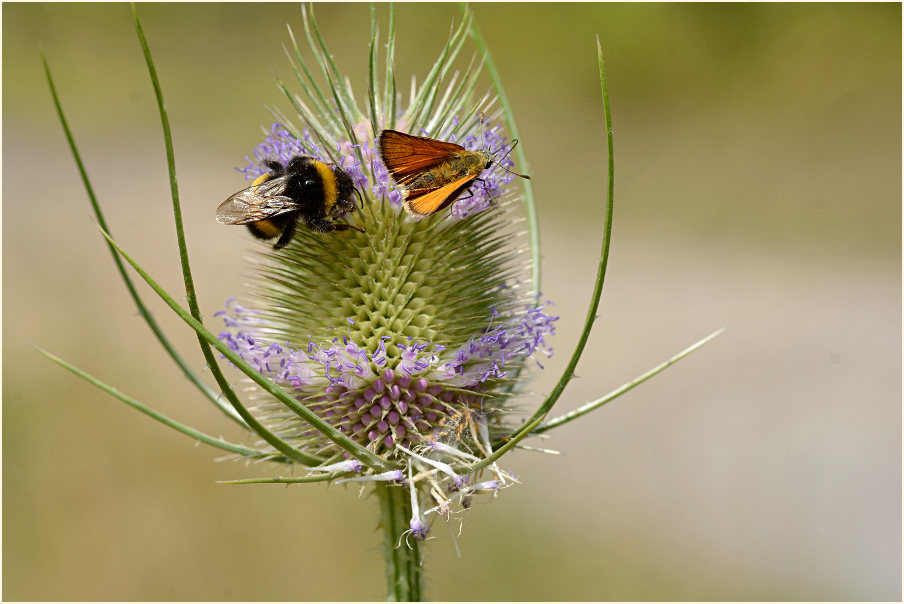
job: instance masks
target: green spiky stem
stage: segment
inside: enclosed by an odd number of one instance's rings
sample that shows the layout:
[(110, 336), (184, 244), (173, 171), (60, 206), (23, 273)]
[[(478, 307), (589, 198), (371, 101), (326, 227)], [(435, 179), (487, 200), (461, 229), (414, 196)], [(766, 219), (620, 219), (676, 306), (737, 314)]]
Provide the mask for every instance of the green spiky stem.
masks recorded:
[(380, 525), (383, 531), (383, 544), (386, 562), (388, 591), (387, 601), (421, 601), (422, 572), (420, 544), (414, 537), (407, 540), (400, 537), (407, 529), (412, 512), (411, 503), (407, 490), (397, 486), (377, 485), (375, 491), (380, 504)]

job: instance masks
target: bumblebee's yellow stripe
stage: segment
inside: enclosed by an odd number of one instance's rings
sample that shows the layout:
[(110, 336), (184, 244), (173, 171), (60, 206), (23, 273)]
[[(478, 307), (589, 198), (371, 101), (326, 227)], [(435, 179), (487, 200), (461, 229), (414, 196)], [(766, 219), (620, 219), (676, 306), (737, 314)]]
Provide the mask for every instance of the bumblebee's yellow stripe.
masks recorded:
[(247, 224), (246, 226), (259, 237), (266, 239), (272, 239), (280, 235), (283, 229), (278, 225), (267, 219), (256, 222)]
[(329, 215), (332, 207), (335, 203), (338, 195), (337, 180), (335, 175), (332, 170), (327, 164), (316, 160), (312, 162), (317, 171), (323, 184), (324, 204), (325, 214)]
[(257, 186), (265, 182), (271, 178), (271, 174), (269, 173), (265, 173), (258, 177), (252, 182), (251, 186)]

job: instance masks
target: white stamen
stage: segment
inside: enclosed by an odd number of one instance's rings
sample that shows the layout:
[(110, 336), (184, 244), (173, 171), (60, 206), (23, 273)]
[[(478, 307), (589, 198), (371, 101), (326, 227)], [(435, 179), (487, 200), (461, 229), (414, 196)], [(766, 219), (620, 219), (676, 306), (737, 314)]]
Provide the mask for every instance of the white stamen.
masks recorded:
[(542, 448), (519, 444), (515, 447), (521, 449), (538, 452), (554, 455), (559, 455), (563, 454), (560, 451)]
[(401, 542), (404, 537), (406, 544), (410, 547), (408, 540), (408, 536), (415, 535), (415, 539), (426, 540), (426, 534), (429, 528), (426, 522), (422, 521), (420, 515), (416, 488), (413, 479), (411, 463), (409, 459), (408, 470), (409, 479), (408, 481), (411, 495), (412, 517), (409, 524), (410, 528), (401, 534), (399, 540), (397, 547), (401, 547)]
[(400, 444), (396, 443), (396, 447), (411, 456), (438, 469), (444, 473), (449, 475), (457, 483), (461, 482), (461, 477), (447, 464), (421, 456), (406, 448)]
[(443, 452), (453, 456), (472, 461), (479, 461), (479, 458), (475, 456), (457, 449), (453, 447), (437, 441), (431, 441), (428, 445), (431, 449)]
[(357, 482), (380, 481), (401, 481), (404, 477), (404, 473), (400, 470), (393, 470), (379, 474), (348, 478), (336, 481), (336, 485), (347, 482)]
[(362, 469), (362, 465), (357, 459), (351, 459), (324, 466), (318, 466), (311, 469), (311, 473), (316, 472), (324, 472), (328, 473), (341, 472), (352, 472), (359, 473)]
[[(487, 451), (487, 456), (492, 455), (492, 448), (489, 437), (489, 433), (485, 415), (480, 414), (476, 419), (477, 430), (480, 436), (480, 440)], [(505, 478), (503, 473), (494, 461), (490, 466), (504, 487), (505, 484)]]

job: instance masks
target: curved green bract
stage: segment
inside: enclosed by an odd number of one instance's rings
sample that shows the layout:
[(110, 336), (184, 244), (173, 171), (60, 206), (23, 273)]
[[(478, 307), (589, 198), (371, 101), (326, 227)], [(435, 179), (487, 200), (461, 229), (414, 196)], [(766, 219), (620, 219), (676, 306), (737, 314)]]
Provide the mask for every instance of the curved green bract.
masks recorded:
[(539, 434), (574, 420), (604, 405), (646, 381), (682, 359), (720, 335), (724, 329), (720, 329), (706, 337), (640, 376), (602, 397), (585, 404), (571, 412), (544, 422), (532, 430), (532, 434)]
[[(216, 393), (198, 376), (178, 353), (168, 340), (148, 309), (144, 304), (113, 246), (107, 244), (119, 272), (141, 316), (165, 350), (190, 381), (212, 402), (229, 417), (247, 429), (247, 425), (232, 407), (224, 403)], [(41, 56), (46, 76), (54, 104), (68, 143), (96, 218), (102, 228), (109, 231), (104, 215), (95, 195), (93, 188), (62, 109), (46, 58), (42, 51)]]
[(574, 376), (577, 364), (582, 354), (593, 325), (597, 318), (597, 312), (607, 269), (611, 235), (614, 194), (614, 171), (613, 138), (608, 92), (601, 46), (597, 36), (598, 61), (604, 110), (608, 151), (608, 182), (602, 246), (597, 275), (588, 311), (580, 337), (566, 369), (551, 393), (525, 424), (510, 437), (513, 439), (523, 437), (529, 430), (529, 426), (544, 418), (561, 395), (565, 387)]
[(307, 483), (326, 482), (351, 474), (347, 473), (335, 473), (330, 474), (302, 477), (294, 477), (290, 478), (284, 477), (275, 477), (257, 478), (217, 481), (217, 484), (229, 484), (233, 485), (246, 484), (292, 484)]
[(268, 457), (270, 461), (280, 461), (280, 459), (273, 458), (271, 453), (227, 442), (204, 433), (174, 420), (119, 391), (115, 388), (104, 383), (89, 374), (58, 357), (40, 348), (36, 347), (38, 351), (50, 360), (137, 410), (170, 427), (199, 441), (223, 450), (241, 455), (248, 458), (259, 458)]
[[(522, 184), (524, 192), (524, 205), (528, 222), (530, 242), (532, 271), (531, 285), (533, 294), (538, 296), (541, 281), (539, 225), (531, 180), (524, 179)], [(473, 20), (471, 26), (471, 34), (476, 44), (483, 54), (487, 70), (502, 106), (505, 119), (509, 132), (514, 139), (520, 140), (520, 134), (500, 77), (484, 40)], [(513, 151), (518, 160), (519, 170), (524, 173), (530, 173), (524, 145), (521, 144)], [(464, 10), (468, 11), (466, 4)]]
[(244, 373), (331, 440), (367, 466), (373, 468), (386, 469), (390, 466), (386, 461), (360, 446), (321, 420), (318, 416), (290, 397), (281, 389), (248, 365), (203, 326), (189, 264), (182, 223), (171, 134), (165, 105), (149, 48), (143, 34), (134, 4), (132, 10), (136, 29), (146, 61), (155, 93), (163, 129), (177, 237), (187, 299), (190, 311), (190, 315), (183, 310), (176, 301), (161, 288), (104, 232), (105, 236), (172, 309), (196, 331), (202, 352), (214, 378), (228, 400), (249, 426), (270, 444), (286, 455), (308, 465), (316, 465), (321, 459), (306, 454), (291, 447), (271, 433), (248, 413), (237, 397), (220, 369), (211, 349), (211, 344)]
[[(296, 401), (269, 379), (250, 366), (238, 355), (186, 311), (117, 244), (105, 232), (103, 234), (123, 257), (174, 312), (196, 332), (200, 338), (214, 348), (248, 377), (341, 448), (370, 468), (386, 470), (392, 468), (388, 462), (362, 447), (325, 422), (317, 415)], [(286, 455), (307, 465), (317, 465), (323, 461), (293, 448), (271, 433), (263, 426), (235, 398), (236, 409), (255, 431), (270, 444)]]

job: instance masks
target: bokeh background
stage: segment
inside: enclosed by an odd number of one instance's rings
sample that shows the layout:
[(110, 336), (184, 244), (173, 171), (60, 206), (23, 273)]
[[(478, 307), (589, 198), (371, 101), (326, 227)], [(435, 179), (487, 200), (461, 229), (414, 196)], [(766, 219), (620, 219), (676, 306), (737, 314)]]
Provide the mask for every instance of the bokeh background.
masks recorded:
[[(599, 34), (607, 61), (616, 143), (615, 231), (601, 311), (578, 374), (557, 407), (564, 412), (613, 389), (718, 328), (724, 335), (655, 379), (544, 442), (563, 456), (518, 452), (508, 463), (524, 483), (467, 513), (458, 559), (446, 531), (437, 526), (426, 553), (428, 597), (455, 600), (901, 600), (901, 5), (479, 4), (474, 6), (518, 120), (538, 202), (543, 248), (543, 291), (558, 304), (557, 354), (533, 384), (535, 406), (564, 368), (586, 312), (598, 256), (605, 173), (605, 145), (594, 36)], [(137, 316), (94, 224), (43, 78), (38, 48), (43, 44), (77, 140), (116, 238), (173, 293), (181, 289), (161, 134), (152, 92), (127, 5), (3, 4), (3, 598), (9, 600), (381, 600), (385, 589), (375, 506), (345, 487), (222, 486), (214, 481), (276, 473), (279, 469), (214, 461), (221, 455), (155, 423), (48, 362), (31, 347), (41, 346), (179, 420), (237, 440), (235, 428), (185, 382)], [(244, 184), (236, 171), (271, 120), (263, 104), (284, 105), (271, 71), (292, 77), (282, 52), (287, 23), (302, 31), (297, 4), (155, 4), (138, 6), (169, 107), (189, 247), (202, 309), (208, 317), (242, 287), (241, 271), (251, 243), (242, 229), (223, 228), (212, 219), (216, 205)], [(425, 72), (460, 13), (457, 5), (398, 5), (397, 72), (402, 83)], [(338, 63), (362, 94), (366, 80), (369, 11), (365, 4), (318, 4), (315, 12)], [(192, 335), (143, 287), (156, 316), (197, 369), (204, 368)], [(387, 6), (376, 11), (386, 32)]]

